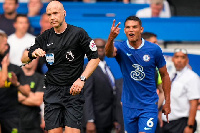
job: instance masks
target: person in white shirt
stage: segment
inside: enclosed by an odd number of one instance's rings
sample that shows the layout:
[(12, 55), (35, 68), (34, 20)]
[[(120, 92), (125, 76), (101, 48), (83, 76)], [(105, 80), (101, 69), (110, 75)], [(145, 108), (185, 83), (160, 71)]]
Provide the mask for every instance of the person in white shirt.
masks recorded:
[(167, 123), (165, 116), (162, 116), (163, 121), (164, 121), (162, 129), (163, 133), (192, 133), (195, 131), (196, 125), (195, 118), (198, 104), (198, 100), (200, 97), (200, 83), (199, 76), (187, 66), (189, 61), (187, 53), (188, 52), (184, 49), (175, 49), (174, 54), (172, 60), (176, 69), (176, 72), (170, 75), (171, 82), (171, 112), (168, 117), (169, 121), (169, 123)]
[(23, 53), (25, 49), (29, 48), (34, 42), (35, 38), (36, 37), (32, 35), (28, 33), (27, 33), (29, 25), (29, 21), (27, 16), (26, 15), (18, 14), (16, 18), (14, 23), (15, 33), (11, 34), (8, 38), (8, 42), (10, 46), (10, 57), (9, 55), (10, 61), (11, 63), (19, 66), (22, 65), (21, 58)]
[(171, 13), (170, 10), (169, 5), (166, 1), (160, 0), (151, 0), (150, 3), (150, 7), (145, 8), (137, 11), (136, 16), (140, 18), (149, 18), (154, 17), (167, 18), (171, 17)]

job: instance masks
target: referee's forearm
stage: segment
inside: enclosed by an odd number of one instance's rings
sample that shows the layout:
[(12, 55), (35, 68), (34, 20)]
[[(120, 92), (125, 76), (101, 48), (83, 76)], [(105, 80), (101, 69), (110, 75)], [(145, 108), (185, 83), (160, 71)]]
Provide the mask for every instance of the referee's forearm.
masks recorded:
[(25, 50), (21, 59), (22, 63), (26, 63), (32, 60), (28, 57), (28, 55), (29, 51)]
[(96, 68), (98, 65), (100, 61), (100, 59), (98, 58), (94, 59), (91, 59), (88, 63), (83, 73), (81, 74), (86, 77), (87, 80)]

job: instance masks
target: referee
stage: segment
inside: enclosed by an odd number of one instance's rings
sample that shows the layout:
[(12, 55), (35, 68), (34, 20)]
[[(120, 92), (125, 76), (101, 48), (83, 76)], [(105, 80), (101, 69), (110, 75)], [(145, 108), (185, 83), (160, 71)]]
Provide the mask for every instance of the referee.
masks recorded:
[[(35, 44), (28, 50), (30, 51), (25, 51), (22, 57), (22, 62), (26, 63), (38, 57), (42, 57), (46, 58), (46, 64), (48, 68), (48, 72), (46, 73), (45, 86), (46, 88), (44, 93), (45, 113), (44, 112), (45, 126), (46, 130), (50, 133), (63, 133), (63, 127), (65, 127), (65, 132), (74, 133), (80, 133), (82, 114), (83, 116), (83, 106), (84, 102), (83, 91), (82, 89), (87, 78), (90, 76), (97, 66), (99, 62), (99, 60), (97, 52), (97, 48), (93, 40), (90, 38), (85, 30), (66, 23), (65, 20), (66, 12), (63, 6), (60, 2), (56, 1), (51, 1), (46, 8), (46, 12), (49, 18), (49, 22), (50, 22), (53, 28), (47, 30), (40, 35), (35, 39)], [(87, 56), (89, 61), (87, 66), (83, 72), (84, 59), (85, 53)]]

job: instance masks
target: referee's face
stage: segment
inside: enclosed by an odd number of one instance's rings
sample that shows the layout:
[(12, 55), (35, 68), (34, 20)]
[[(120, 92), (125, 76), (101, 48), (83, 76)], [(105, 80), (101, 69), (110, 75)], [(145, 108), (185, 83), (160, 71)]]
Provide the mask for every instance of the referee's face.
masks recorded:
[(62, 5), (60, 5), (62, 4), (56, 1), (54, 1), (50, 3), (47, 7), (46, 12), (49, 18), (49, 21), (51, 25), (55, 28), (59, 28), (65, 20), (64, 21), (65, 17), (65, 13), (66, 13)]

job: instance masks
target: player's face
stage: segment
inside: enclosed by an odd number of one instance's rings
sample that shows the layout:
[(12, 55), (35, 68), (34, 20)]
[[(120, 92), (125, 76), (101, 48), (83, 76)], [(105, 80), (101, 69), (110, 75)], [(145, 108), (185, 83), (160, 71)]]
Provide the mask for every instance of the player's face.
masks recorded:
[(14, 13), (18, 6), (19, 5), (15, 3), (15, 0), (5, 0), (4, 5), (3, 3), (3, 7), (5, 14), (10, 14)]
[(140, 38), (141, 40), (141, 34), (143, 31), (143, 26), (142, 28), (138, 21), (131, 20), (127, 20), (129, 21), (126, 21), (124, 31), (127, 37), (130, 42), (135, 42), (139, 40)]
[(145, 39), (148, 41), (153, 43), (158, 44), (157, 38), (153, 36), (153, 37), (148, 38), (150, 39)]
[(28, 18), (26, 17), (18, 17), (15, 23), (14, 22), (14, 26), (16, 30), (16, 32), (19, 32), (24, 34), (28, 31), (29, 23)]
[(59, 28), (62, 24), (65, 18), (65, 11), (61, 9), (57, 6), (51, 5), (53, 6), (50, 6), (48, 7), (46, 12), (49, 18), (49, 21), (52, 26), (56, 28)]
[(0, 37), (0, 41), (1, 39), (0, 44), (0, 55), (4, 55), (5, 52), (8, 48), (7, 42), (7, 38), (5, 37)]
[(178, 53), (175, 53), (172, 59), (172, 60), (174, 63), (174, 65), (177, 71), (181, 71), (188, 63), (189, 60), (188, 59), (187, 55), (181, 52), (176, 52)]

